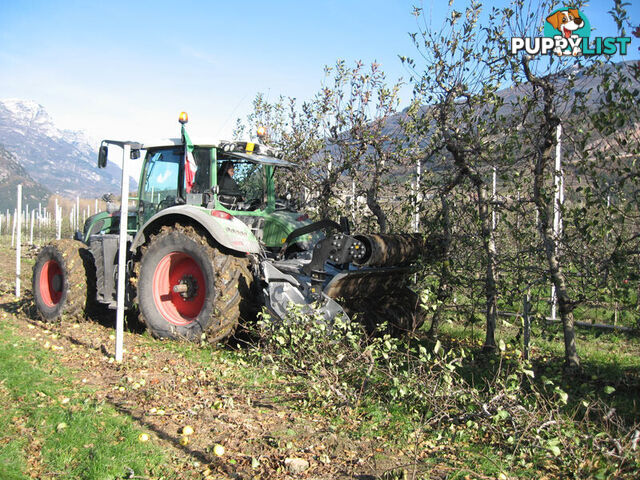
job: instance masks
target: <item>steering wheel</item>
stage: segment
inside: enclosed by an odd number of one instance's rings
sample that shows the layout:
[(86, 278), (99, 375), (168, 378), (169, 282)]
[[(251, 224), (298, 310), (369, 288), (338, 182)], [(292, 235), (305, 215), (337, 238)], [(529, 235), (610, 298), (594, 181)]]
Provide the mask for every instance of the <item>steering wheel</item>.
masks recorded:
[(248, 211), (255, 211), (255, 210), (263, 208), (265, 205), (260, 198), (255, 198), (248, 202), (246, 209)]
[(169, 195), (156, 204), (156, 211), (160, 211), (161, 210), (172, 206), (175, 205), (176, 201), (176, 197), (171, 195)]
[(291, 203), (289, 199), (283, 198), (277, 198), (275, 202), (275, 210), (278, 211), (295, 211), (294, 207)]

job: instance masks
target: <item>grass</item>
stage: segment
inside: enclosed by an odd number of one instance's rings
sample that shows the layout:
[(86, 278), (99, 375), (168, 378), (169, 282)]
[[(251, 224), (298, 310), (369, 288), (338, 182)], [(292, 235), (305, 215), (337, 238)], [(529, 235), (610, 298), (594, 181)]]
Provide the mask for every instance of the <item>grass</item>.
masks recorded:
[[(139, 344), (147, 347), (141, 355), (142, 362), (161, 353), (181, 367), (183, 359), (215, 378), (216, 395), (226, 400), (236, 398), (236, 405), (258, 399), (260, 414), (278, 409), (280, 413), (293, 416), (320, 415), (328, 419), (329, 434), (313, 431), (313, 443), (324, 442), (335, 434), (347, 437), (353, 444), (345, 444), (339, 461), (332, 455), (331, 464), (361, 465), (364, 457), (382, 478), (403, 478), (403, 468), (394, 470), (393, 461), (420, 464), (422, 472), (436, 478), (494, 478), (504, 474), (509, 478), (562, 477), (570, 470), (572, 459), (554, 456), (544, 442), (555, 440), (543, 438), (539, 446), (524, 455), (513, 453), (508, 440), (495, 440), (492, 433), (510, 430), (510, 419), (493, 418), (478, 426), (447, 417), (435, 424), (423, 413), (417, 414), (410, 403), (399, 399), (388, 402), (387, 392), (368, 392), (357, 405), (316, 402), (310, 394), (314, 386), (311, 376), (291, 374), (273, 367), (278, 365), (261, 352), (227, 345), (221, 348), (155, 340), (145, 334), (138, 336)], [(13, 326), (0, 319), (0, 479), (27, 478), (27, 474), (65, 478), (126, 478), (130, 476), (169, 476), (166, 454), (150, 444), (137, 442), (141, 430), (130, 416), (116, 410), (112, 403), (98, 402), (88, 387), (78, 388), (71, 373), (55, 361), (55, 353), (44, 349)], [(561, 417), (570, 424), (583, 400), (601, 400), (616, 409), (630, 425), (637, 421), (640, 363), (640, 348), (637, 338), (622, 334), (577, 330), (579, 351), (585, 371), (579, 378), (567, 379), (562, 376), (562, 333), (559, 325), (534, 324), (532, 336), (533, 362), (537, 383), (543, 374), (569, 394), (568, 404), (559, 407)], [(516, 321), (500, 322), (496, 337), (503, 340), (507, 349), (504, 355), (485, 355), (480, 352), (485, 333), (481, 320), (473, 329), (460, 323), (443, 322), (440, 337), (445, 350), (463, 345), (471, 355), (457, 370), (470, 384), (485, 387), (494, 377), (497, 369), (512, 367), (518, 362), (518, 325)], [(282, 421), (262, 436), (250, 437), (255, 446), (252, 452), (270, 452), (274, 472), (279, 472), (281, 457), (295, 453), (303, 426)], [(607, 470), (602, 452), (590, 451), (588, 446), (573, 447), (584, 463), (595, 457), (594, 465), (587, 465), (584, 471), (605, 478), (615, 470)], [(23, 259), (24, 285), (33, 260)], [(14, 277), (6, 267), (0, 275), (7, 285)], [(434, 342), (423, 338), (421, 342), (429, 351), (433, 351)], [(593, 437), (599, 432), (600, 424), (593, 422)], [(460, 416), (458, 405), (453, 405), (451, 413)], [(277, 444), (272, 450), (266, 450), (265, 442)], [(609, 394), (604, 390), (608, 385), (616, 389)], [(544, 422), (544, 418), (536, 418), (537, 426)]]
[(40, 477), (67, 479), (91, 478), (96, 479), (130, 478), (134, 475), (160, 474), (165, 471), (165, 456), (158, 447), (138, 441), (142, 431), (127, 417), (118, 413), (113, 406), (94, 400), (91, 389), (74, 385), (68, 371), (56, 363), (54, 355), (32, 340), (15, 331), (14, 327), (4, 321), (0, 323), (0, 420), (3, 429), (0, 435), (0, 479), (23, 479), (34, 473)]
[[(508, 472), (508, 477), (531, 478), (543, 471), (551, 478), (561, 477), (571, 469), (571, 459), (556, 458), (550, 451), (556, 447), (554, 437), (541, 440), (541, 447), (525, 454), (510, 453), (510, 446), (493, 440), (491, 432), (484, 427), (446, 422), (435, 428), (425, 428), (425, 419), (414, 412), (410, 403), (380, 401), (377, 394), (367, 397), (355, 408), (310, 401), (311, 378), (303, 376), (293, 376), (269, 369), (270, 362), (258, 352), (228, 348), (220, 350), (188, 344), (169, 343), (163, 344), (166, 349), (225, 372), (223, 381), (242, 391), (258, 390), (278, 404), (301, 411), (325, 415), (330, 418), (332, 428), (353, 438), (378, 444), (378, 451), (370, 461), (381, 463), (375, 467), (380, 472), (387, 452), (418, 460), (422, 470), (429, 468), (447, 472), (448, 478), (465, 478), (474, 473), (497, 477)], [(619, 415), (631, 425), (638, 419), (637, 397), (640, 367), (639, 347), (635, 337), (617, 333), (602, 333), (585, 330), (578, 331), (578, 339), (585, 372), (579, 377), (568, 379), (562, 375), (562, 332), (558, 325), (535, 325), (534, 329), (533, 352), (533, 367), (536, 371), (536, 382), (543, 392), (542, 375), (569, 394), (566, 405), (559, 407), (564, 421), (571, 423), (572, 416), (579, 415), (581, 402), (587, 401), (593, 404), (601, 401), (616, 409)], [(518, 326), (511, 322), (502, 322), (498, 329), (496, 338), (502, 338), (506, 346), (505, 355), (484, 355), (480, 352), (484, 333), (482, 328), (471, 329), (455, 323), (443, 322), (441, 339), (446, 348), (466, 347), (471, 354), (468, 361), (458, 369), (468, 381), (482, 389), (492, 382), (500, 368), (513, 370), (519, 361)], [(574, 462), (583, 470), (604, 479), (617, 471), (608, 465), (601, 452), (593, 453), (595, 460), (590, 464), (588, 447), (573, 446), (581, 457)], [(504, 427), (496, 425), (495, 429), (509, 429), (508, 420), (495, 419), (497, 423), (504, 422)], [(425, 339), (421, 342), (431, 351), (435, 343)], [(392, 472), (388, 478), (403, 478), (404, 473)], [(544, 425), (544, 418), (530, 420)], [(615, 391), (608, 393), (605, 387), (614, 386)], [(554, 396), (553, 389), (548, 389), (549, 400)], [(590, 428), (599, 429), (597, 421)], [(566, 433), (568, 439), (574, 433)]]
[[(570, 379), (563, 375), (562, 366), (564, 351), (562, 328), (560, 324), (539, 324), (532, 327), (531, 346), (531, 362), (539, 377), (544, 375), (569, 393), (570, 405), (574, 406), (585, 400), (599, 400), (604, 402), (616, 411), (630, 425), (638, 421), (640, 417), (640, 343), (637, 336), (619, 332), (605, 332), (583, 329), (576, 329), (576, 340), (581, 361), (582, 372)], [(484, 332), (476, 327), (472, 337), (470, 328), (453, 322), (443, 322), (441, 332), (447, 338), (459, 341), (470, 341), (479, 347), (484, 339)], [(516, 338), (520, 327), (510, 322), (503, 322), (497, 327), (496, 338), (503, 339), (507, 349), (507, 358), (517, 358), (522, 348), (521, 341)], [(480, 372), (473, 372), (477, 377)]]

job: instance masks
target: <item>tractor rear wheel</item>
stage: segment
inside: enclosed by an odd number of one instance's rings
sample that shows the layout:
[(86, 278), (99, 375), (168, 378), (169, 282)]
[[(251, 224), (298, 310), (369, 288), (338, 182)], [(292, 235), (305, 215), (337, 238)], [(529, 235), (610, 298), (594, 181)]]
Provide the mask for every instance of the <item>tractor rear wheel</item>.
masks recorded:
[(64, 315), (69, 316), (79, 316), (89, 311), (95, 300), (95, 268), (92, 255), (84, 244), (78, 241), (70, 239), (65, 239), (52, 242), (41, 249), (38, 255), (33, 269), (32, 288), (36, 308), (40, 316), (44, 321), (51, 322), (58, 320)]
[(157, 235), (152, 236), (149, 244), (143, 250), (138, 272), (138, 301), (142, 319), (154, 337), (195, 341), (205, 338), (213, 344), (231, 335), (238, 325), (242, 295), (251, 283), (252, 277), (248, 269), (248, 259), (226, 254), (209, 244), (206, 237), (198, 233), (193, 227), (176, 224), (172, 227), (165, 226)]

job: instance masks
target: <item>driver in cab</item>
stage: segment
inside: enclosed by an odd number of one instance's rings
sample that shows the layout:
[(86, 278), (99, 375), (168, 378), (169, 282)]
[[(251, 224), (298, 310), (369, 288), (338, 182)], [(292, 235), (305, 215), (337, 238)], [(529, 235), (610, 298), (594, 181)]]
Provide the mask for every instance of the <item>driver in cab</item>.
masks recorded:
[(233, 177), (234, 173), (234, 164), (230, 161), (224, 161), (218, 172), (219, 199), (221, 203), (229, 208), (235, 204), (243, 201), (243, 195), (238, 185)]

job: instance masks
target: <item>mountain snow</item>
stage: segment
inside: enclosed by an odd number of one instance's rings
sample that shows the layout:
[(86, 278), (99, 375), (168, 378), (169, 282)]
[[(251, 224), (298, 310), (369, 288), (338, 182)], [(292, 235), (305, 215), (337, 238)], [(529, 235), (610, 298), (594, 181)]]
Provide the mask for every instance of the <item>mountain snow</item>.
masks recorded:
[[(58, 128), (52, 118), (43, 106), (32, 100), (12, 99), (1, 99), (0, 104), (0, 143), (17, 158), (29, 175), (49, 188), (53, 192), (65, 195), (98, 196), (107, 193), (119, 191), (121, 172), (120, 168), (110, 162), (105, 170), (96, 167), (98, 142), (90, 140), (83, 132)], [(134, 188), (137, 183), (133, 179), (131, 184)]]

